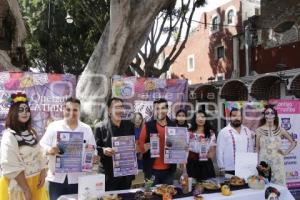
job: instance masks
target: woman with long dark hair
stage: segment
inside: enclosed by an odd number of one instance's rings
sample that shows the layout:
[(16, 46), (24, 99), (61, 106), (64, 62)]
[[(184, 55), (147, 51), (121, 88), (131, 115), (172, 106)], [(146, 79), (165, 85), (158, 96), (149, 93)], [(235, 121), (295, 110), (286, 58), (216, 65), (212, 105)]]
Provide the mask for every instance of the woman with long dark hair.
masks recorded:
[[(289, 134), (283, 129), (279, 125), (279, 120), (277, 112), (273, 105), (266, 105), (263, 113), (263, 117), (260, 122), (260, 127), (256, 131), (256, 145), (258, 153), (259, 158), (259, 162), (264, 161), (270, 165), (272, 173), (271, 176), (271, 182), (282, 185), (286, 185), (286, 174), (284, 164), (284, 156), (288, 155), (295, 147), (296, 143)], [(290, 143), (289, 148), (285, 151), (281, 150), (282, 138), (287, 139)]]
[(176, 112), (176, 116), (175, 121), (177, 126), (180, 127), (184, 127), (188, 128), (189, 126), (188, 122), (187, 121), (187, 114), (186, 110), (181, 109)]
[[(207, 115), (203, 110), (198, 110), (194, 115), (191, 122), (191, 128), (189, 129), (190, 133), (190, 148), (187, 165), (187, 172), (189, 176), (194, 178), (199, 181), (204, 180), (215, 177), (215, 172), (212, 160), (215, 156), (216, 152), (216, 139), (215, 134), (211, 127), (209, 122), (207, 120)], [(204, 157), (200, 156), (201, 154), (204, 153)], [(203, 147), (205, 148), (203, 152)]]
[(47, 168), (47, 161), (43, 152), (39, 145), (36, 131), (32, 128), (31, 121), (31, 114), (30, 109), (26, 95), (21, 93), (11, 94), (11, 105), (6, 119), (5, 128), (1, 142), (1, 160), (2, 176), (0, 180), (0, 189), (1, 199), (14, 200), (29, 200), (33, 199), (44, 200), (48, 200), (48, 195), (44, 185), (46, 173), (45, 169)]

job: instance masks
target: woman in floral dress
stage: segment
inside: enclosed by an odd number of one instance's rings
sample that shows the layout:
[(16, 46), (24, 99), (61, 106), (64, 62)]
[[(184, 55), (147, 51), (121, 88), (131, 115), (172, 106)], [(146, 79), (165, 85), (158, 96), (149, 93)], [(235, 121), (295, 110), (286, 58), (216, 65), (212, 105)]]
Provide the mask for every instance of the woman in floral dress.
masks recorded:
[[(207, 115), (203, 110), (198, 110), (194, 115), (191, 121), (191, 128), (189, 129), (190, 133), (190, 149), (188, 157), (188, 161), (186, 166), (189, 177), (192, 177), (199, 181), (207, 180), (216, 176), (214, 166), (212, 161), (216, 154), (216, 139), (215, 134), (212, 129), (208, 120), (207, 119)], [(201, 150), (200, 150), (203, 143), (206, 143), (207, 153), (204, 158), (199, 158)]]

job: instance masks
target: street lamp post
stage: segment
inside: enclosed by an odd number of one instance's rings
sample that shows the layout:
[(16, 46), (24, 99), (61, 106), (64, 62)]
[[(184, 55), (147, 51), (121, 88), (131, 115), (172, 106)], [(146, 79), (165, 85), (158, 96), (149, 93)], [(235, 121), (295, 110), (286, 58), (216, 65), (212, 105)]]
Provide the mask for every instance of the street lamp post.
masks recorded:
[[(52, 15), (53, 14), (52, 12), (53, 4), (52, 0), (48, 0), (48, 12), (47, 27), (48, 31), (47, 46), (46, 63), (45, 72), (49, 73), (50, 72), (51, 64), (51, 54), (52, 48), (51, 44), (52, 36), (52, 28), (54, 19)], [(68, 24), (72, 24), (73, 23), (73, 19), (71, 15), (70, 15), (68, 11), (65, 19)]]
[(47, 38), (47, 49), (46, 62), (46, 66), (45, 71), (47, 74), (50, 70), (50, 59), (51, 43), (51, 37), (52, 25), (51, 14), (52, 4), (51, 0), (48, 0), (48, 12), (47, 27), (48, 31)]

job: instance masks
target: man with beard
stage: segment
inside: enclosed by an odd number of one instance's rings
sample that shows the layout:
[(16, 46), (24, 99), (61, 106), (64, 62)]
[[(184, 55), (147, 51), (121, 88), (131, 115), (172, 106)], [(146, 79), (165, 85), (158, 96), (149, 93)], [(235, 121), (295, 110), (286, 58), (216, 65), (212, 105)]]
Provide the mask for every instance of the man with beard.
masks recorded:
[[(141, 134), (139, 140), (139, 146), (143, 155), (143, 169), (146, 179), (150, 179), (153, 175), (155, 178), (154, 185), (159, 184), (167, 184), (172, 185), (174, 178), (174, 174), (176, 170), (176, 164), (165, 164), (164, 161), (165, 137), (165, 126), (171, 126), (175, 127), (177, 125), (167, 117), (168, 109), (168, 105), (167, 100), (163, 99), (159, 99), (154, 102), (154, 105), (156, 105), (156, 113), (155, 115), (157, 119), (153, 119), (145, 124), (145, 125), (142, 129)], [(150, 146), (150, 134), (157, 134), (159, 141), (159, 156), (151, 159)]]
[(235, 175), (235, 158), (237, 152), (253, 152), (254, 148), (253, 147), (253, 143), (251, 135), (251, 131), (246, 127), (242, 125), (242, 111), (237, 109), (238, 108), (233, 108), (230, 112), (230, 123), (224, 128), (219, 132), (217, 140), (217, 162), (221, 173), (225, 172), (226, 174), (230, 174)]

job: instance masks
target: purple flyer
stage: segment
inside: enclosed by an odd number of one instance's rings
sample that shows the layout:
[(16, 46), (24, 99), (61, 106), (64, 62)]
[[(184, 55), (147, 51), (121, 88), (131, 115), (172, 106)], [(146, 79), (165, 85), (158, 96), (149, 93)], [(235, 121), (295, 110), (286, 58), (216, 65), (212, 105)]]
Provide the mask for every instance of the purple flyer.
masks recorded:
[(56, 156), (56, 159), (55, 172), (59, 173), (76, 172), (81, 172), (82, 170), (82, 163), (83, 141), (83, 133), (81, 132), (57, 132), (57, 143), (60, 150), (60, 156)]
[(113, 157), (113, 167), (114, 177), (117, 177), (131, 175), (136, 175), (138, 171), (137, 164), (137, 160), (135, 146), (135, 137), (133, 136), (121, 136), (119, 137), (112, 137), (112, 147), (115, 151), (115, 155)]
[(188, 153), (189, 145), (189, 135), (187, 129), (188, 128), (178, 127), (166, 127), (165, 136), (165, 149), (164, 162), (169, 164), (172, 163), (176, 164), (185, 163), (187, 162)]

